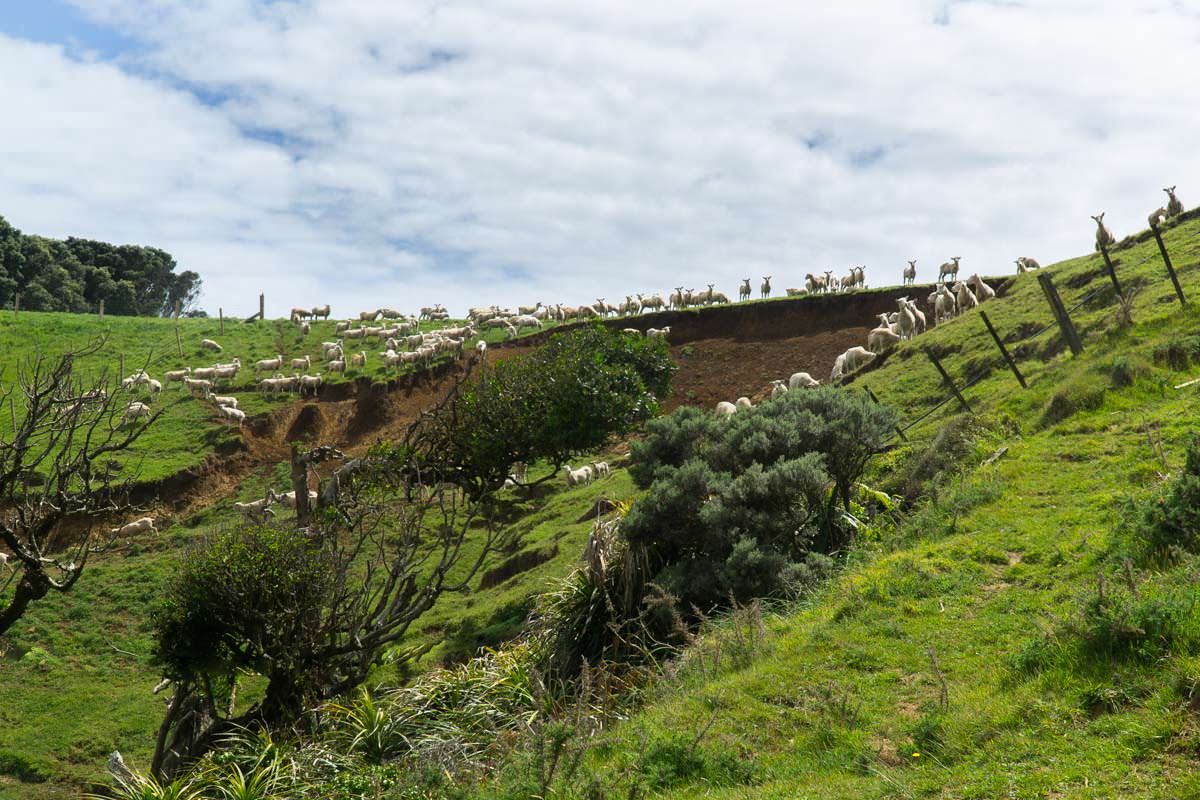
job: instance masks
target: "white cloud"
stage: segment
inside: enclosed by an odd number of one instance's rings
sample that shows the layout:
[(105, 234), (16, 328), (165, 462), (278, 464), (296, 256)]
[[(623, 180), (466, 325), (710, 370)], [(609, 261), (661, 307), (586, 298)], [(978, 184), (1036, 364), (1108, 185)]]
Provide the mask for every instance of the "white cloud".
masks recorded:
[(951, 254), (975, 271), (1006, 272), (1016, 254), (1050, 260), (1085, 252), (1091, 241), (1089, 214), (1105, 208), (1117, 234), (1140, 226), (1168, 183), (1179, 183), (1184, 201), (1200, 196), (1200, 167), (1190, 155), (1200, 111), (1189, 101), (1200, 16), (1173, 2), (848, 2), (843, 4), (690, 2), (571, 4), (518, 0), (477, 4), (441, 0), (265, 2), (245, 0), (73, 0), (98, 24), (112, 26), (146, 46), (113, 64), (73, 59), (59, 49), (0, 38), (7, 124), (0, 127), (2, 213), (27, 231), (155, 243), (206, 278), (205, 306), (244, 309), (265, 289), (274, 311), (328, 300), (346, 312), (383, 303), (412, 308), (438, 300), (457, 308), (482, 302), (575, 301), (714, 281), (729, 292), (744, 275), (774, 274), (777, 286), (799, 285), (805, 273), (865, 262), (874, 283), (896, 283), (903, 260), (917, 256), (923, 278)]

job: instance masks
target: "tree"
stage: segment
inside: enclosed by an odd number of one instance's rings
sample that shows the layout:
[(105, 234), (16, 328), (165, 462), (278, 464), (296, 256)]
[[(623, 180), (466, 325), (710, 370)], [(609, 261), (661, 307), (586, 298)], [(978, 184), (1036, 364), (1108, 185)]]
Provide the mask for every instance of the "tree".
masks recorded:
[[(133, 477), (118, 481), (119, 459), (159, 415), (155, 414), (144, 424), (122, 425), (125, 400), (103, 373), (89, 381), (78, 372), (78, 362), (102, 349), (103, 340), (97, 340), (80, 350), (67, 352), (54, 361), (41, 355), (18, 364), (15, 382), (0, 390), (0, 408), (7, 404), (15, 424), (12, 431), (0, 437), (0, 539), (11, 553), (16, 568), (0, 589), (0, 635), (6, 632), (34, 603), (52, 592), (68, 592), (82, 576), (89, 556), (110, 544), (113, 537), (96, 533), (103, 519), (127, 512), (124, 487)], [(66, 522), (72, 523), (69, 536), (62, 528)]]
[(666, 396), (674, 369), (665, 340), (619, 333), (597, 325), (551, 337), (548, 342), (526, 357), (502, 360), (488, 365), (477, 380), (467, 383), (427, 433), (432, 438), (425, 450), (437, 457), (443, 471), (477, 493), (502, 485), (514, 462), (547, 459), (558, 468), (578, 453), (598, 448), (613, 434), (626, 432), (657, 414), (660, 400)]
[[(155, 661), (174, 684), (174, 693), (159, 733), (151, 772), (160, 777), (174, 775), (213, 746), (223, 733), (244, 726), (275, 727), (292, 723), (307, 709), (360, 685), (385, 649), (397, 646), (414, 623), (446, 592), (464, 591), (489, 555), (502, 541), (487, 515), (491, 506), (487, 496), (472, 498), (452, 484), (422, 449), (424, 431), (451, 407), (448, 399), (413, 425), (398, 445), (379, 445), (365, 456), (347, 461), (322, 484), (316, 508), (308, 512), (306, 470), (342, 454), (325, 446), (294, 457), (298, 507), (308, 525), (235, 529), (215, 536), (187, 557), (154, 616)], [(238, 674), (256, 672), (267, 680), (263, 699), (239, 715), (232, 712)], [(392, 650), (393, 661), (403, 661), (417, 654)]]

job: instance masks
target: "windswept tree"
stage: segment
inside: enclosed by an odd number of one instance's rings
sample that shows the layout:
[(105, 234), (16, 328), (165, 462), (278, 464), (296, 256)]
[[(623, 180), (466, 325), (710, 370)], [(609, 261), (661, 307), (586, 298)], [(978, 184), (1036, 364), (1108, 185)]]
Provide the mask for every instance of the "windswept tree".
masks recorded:
[(86, 379), (78, 363), (103, 348), (103, 339), (55, 358), (39, 355), (15, 365), (15, 376), (5, 379), (0, 394), (0, 518), (0, 541), (8, 552), (9, 574), (0, 586), (0, 635), (10, 629), (33, 603), (53, 592), (68, 592), (82, 577), (90, 555), (110, 545), (109, 521), (128, 510), (125, 488), (132, 476), (124, 474), (123, 457), (157, 414), (147, 421), (125, 424), (122, 417), (127, 400), (104, 373)]

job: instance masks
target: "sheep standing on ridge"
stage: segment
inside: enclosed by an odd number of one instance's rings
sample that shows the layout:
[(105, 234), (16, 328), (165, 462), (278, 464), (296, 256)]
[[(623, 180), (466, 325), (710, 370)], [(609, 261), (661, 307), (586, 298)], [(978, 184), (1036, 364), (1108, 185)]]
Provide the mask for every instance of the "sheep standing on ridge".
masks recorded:
[(751, 289), (750, 278), (744, 278), (741, 285), (739, 287), (739, 302), (742, 301), (749, 300), (751, 293)]
[(1092, 215), (1091, 218), (1097, 223), (1097, 229), (1095, 237), (1095, 249), (1098, 253), (1103, 247), (1105, 249), (1113, 246), (1116, 242), (1115, 238), (1111, 232), (1104, 224), (1103, 220), (1106, 212), (1102, 212), (1098, 215)]
[(1175, 193), (1176, 186), (1162, 189), (1169, 196), (1169, 201), (1166, 210), (1168, 217), (1174, 217), (1183, 213), (1184, 209), (1182, 202), (1177, 197)]
[(771, 294), (771, 285), (770, 281), (772, 276), (764, 276), (760, 289), (760, 296), (763, 300), (769, 298)]
[(911, 285), (915, 282), (916, 272), (916, 260), (911, 260), (907, 262), (908, 265), (902, 271), (902, 285)]
[(951, 257), (951, 260), (940, 265), (938, 283), (944, 283), (946, 276), (956, 280), (959, 269), (959, 264), (961, 257)]
[(972, 292), (967, 283), (958, 280), (954, 287), (956, 295), (956, 300), (959, 313), (962, 313), (973, 308), (978, 307), (979, 301), (976, 295)]
[(976, 272), (968, 278), (966, 282), (975, 286), (975, 293), (980, 303), (995, 298), (996, 294), (994, 289), (987, 284)]

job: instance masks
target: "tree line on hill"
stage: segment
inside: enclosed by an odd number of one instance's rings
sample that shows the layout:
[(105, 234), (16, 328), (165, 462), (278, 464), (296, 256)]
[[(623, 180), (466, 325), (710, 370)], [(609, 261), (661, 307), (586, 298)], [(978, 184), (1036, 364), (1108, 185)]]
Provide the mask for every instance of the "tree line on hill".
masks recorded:
[(99, 241), (69, 237), (63, 240), (24, 234), (0, 216), (0, 308), (13, 308), (19, 293), (21, 309), (35, 311), (96, 312), (103, 300), (105, 313), (122, 316), (154, 316), (174, 313), (177, 302), (182, 312), (191, 311), (199, 296), (202, 282), (198, 274), (192, 270), (176, 271), (177, 265), (172, 255), (158, 248), (135, 245), (116, 245)]

